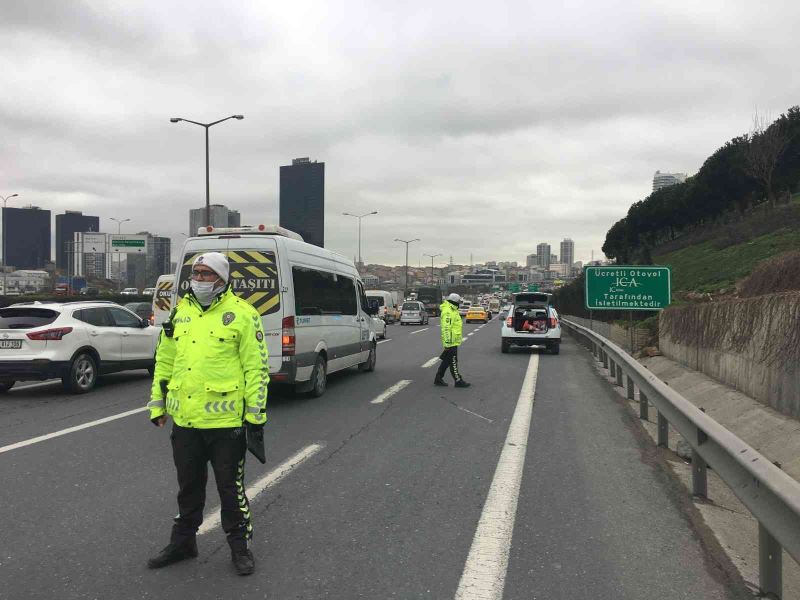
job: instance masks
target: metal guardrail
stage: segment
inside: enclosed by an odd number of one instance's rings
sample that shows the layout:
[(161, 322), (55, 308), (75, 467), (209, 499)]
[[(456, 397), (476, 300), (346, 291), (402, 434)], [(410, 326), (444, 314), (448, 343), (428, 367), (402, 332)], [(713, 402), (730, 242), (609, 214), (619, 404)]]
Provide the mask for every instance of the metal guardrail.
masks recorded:
[(647, 419), (650, 403), (658, 410), (658, 446), (668, 447), (669, 424), (679, 432), (692, 448), (693, 495), (707, 498), (707, 465), (711, 467), (759, 522), (759, 584), (762, 595), (780, 599), (782, 595), (782, 548), (796, 561), (800, 562), (800, 484), (761, 454), (710, 417), (658, 378), (618, 346), (593, 331), (562, 317), (561, 322), (573, 333), (584, 338), (596, 359), (602, 363), (618, 386), (623, 386), (623, 377), (627, 380), (627, 398), (635, 400), (635, 388), (639, 389), (640, 418)]

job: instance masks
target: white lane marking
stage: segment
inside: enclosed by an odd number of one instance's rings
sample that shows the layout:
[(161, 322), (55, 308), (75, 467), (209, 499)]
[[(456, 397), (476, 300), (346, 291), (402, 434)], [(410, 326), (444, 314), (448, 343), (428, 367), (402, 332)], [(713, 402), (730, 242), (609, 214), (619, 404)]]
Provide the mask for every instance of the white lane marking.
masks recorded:
[(386, 390), (377, 397), (370, 402), (373, 404), (379, 404), (385, 402), (389, 398), (403, 389), (413, 382), (410, 380), (401, 380)]
[(538, 354), (531, 355), (516, 407), (470, 550), (455, 598), (459, 600), (502, 600), (509, 555), (533, 408), (538, 368)]
[[(249, 486), (246, 491), (247, 498), (252, 503), (257, 496), (268, 488), (276, 484), (300, 465), (324, 448), (324, 444), (312, 444), (304, 448), (258, 480)], [(204, 520), (198, 531), (198, 535), (202, 535), (219, 526), (221, 521), (220, 512), (220, 507), (216, 506), (210, 514), (204, 516)]]
[(148, 410), (147, 406), (139, 408), (75, 426), (12, 444), (0, 447), (0, 454), (61, 436), (88, 428), (103, 424)]
[(423, 332), (428, 330), (429, 328), (426, 327), (426, 328), (414, 331), (409, 334), (412, 335)]
[(472, 332), (467, 335), (470, 336), (474, 335), (474, 332)]
[(36, 388), (53, 385), (58, 383), (60, 384), (62, 380), (50, 380), (45, 382), (25, 385), (15, 385), (11, 391), (17, 390), (30, 389)]
[(435, 356), (421, 366), (423, 368), (428, 368), (434, 365), (439, 359), (440, 361), (439, 356)]
[(390, 337), (389, 339), (385, 339), (377, 342), (378, 345), (388, 342), (392, 341), (392, 339)]

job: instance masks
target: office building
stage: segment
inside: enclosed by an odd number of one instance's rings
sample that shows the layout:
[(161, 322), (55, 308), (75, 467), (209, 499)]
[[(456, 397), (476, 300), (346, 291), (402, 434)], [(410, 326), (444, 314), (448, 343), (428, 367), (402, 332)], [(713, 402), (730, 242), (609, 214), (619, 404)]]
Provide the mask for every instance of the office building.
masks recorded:
[(656, 191), (665, 187), (685, 182), (687, 175), (686, 173), (669, 173), (656, 171), (653, 178), (652, 191)]
[(551, 252), (551, 246), (546, 243), (541, 243), (537, 245), (538, 266), (546, 270), (549, 269), (550, 262), (553, 262)]
[(147, 235), (145, 254), (127, 254), (127, 285), (141, 290), (147, 287), (154, 287), (159, 275), (171, 273), (171, 240), (167, 237), (155, 236), (147, 232), (140, 232), (136, 235)]
[(280, 226), (291, 230), (301, 235), (306, 242), (324, 247), (324, 181), (325, 163), (312, 162), (307, 158), (292, 159), (292, 166), (280, 166), (280, 197), (279, 222)]
[(112, 279), (111, 261), (109, 255), (107, 233), (75, 232), (68, 256), (68, 261), (65, 269), (70, 276), (74, 276), (99, 279)]
[(530, 267), (539, 265), (538, 264), (538, 255), (536, 254), (530, 254), (526, 256), (526, 267)]
[(43, 210), (38, 207), (31, 206), (22, 208), (3, 207), (3, 245), (8, 258), (4, 257), (4, 264), (13, 266), (20, 270), (37, 270), (45, 266), (51, 259), (51, 214), (49, 210)]
[(560, 246), (560, 262), (567, 265), (571, 267), (574, 262), (574, 242), (571, 238), (566, 238), (561, 241)]
[(69, 268), (71, 244), (74, 240), (74, 234), (82, 232), (99, 232), (99, 217), (95, 216), (84, 215), (79, 211), (64, 211), (66, 212), (55, 216), (55, 262), (58, 269), (66, 270)]
[[(216, 227), (239, 227), (241, 224), (241, 219), (239, 211), (230, 209), (227, 206), (219, 204), (210, 204), (210, 210), (211, 226)], [(196, 236), (199, 228), (206, 226), (206, 207), (199, 208), (190, 210), (190, 217), (189, 236)]]

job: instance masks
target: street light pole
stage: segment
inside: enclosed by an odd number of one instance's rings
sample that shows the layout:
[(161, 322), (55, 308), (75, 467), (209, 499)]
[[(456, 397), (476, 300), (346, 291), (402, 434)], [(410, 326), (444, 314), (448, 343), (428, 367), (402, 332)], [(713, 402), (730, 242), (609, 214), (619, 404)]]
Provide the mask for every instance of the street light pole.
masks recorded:
[(185, 122), (197, 125), (205, 128), (206, 173), (206, 226), (211, 226), (210, 211), (210, 173), (209, 142), (209, 128), (215, 125), (231, 119), (243, 120), (244, 115), (233, 115), (210, 123), (203, 123), (183, 118), (170, 118), (171, 123)]
[(419, 239), (405, 240), (395, 238), (394, 241), (404, 243), (406, 244), (405, 263), (404, 291), (404, 301), (408, 296), (408, 258), (409, 244), (420, 240)]
[(431, 259), (431, 282), (433, 285), (434, 281), (434, 258), (442, 255), (441, 253), (437, 254), (427, 254), (427, 253), (423, 255), (430, 257)]
[[(110, 220), (115, 221), (118, 225), (118, 235), (122, 234), (121, 233), (121, 224), (132, 220), (129, 218), (123, 219), (119, 219), (111, 217)], [(121, 272), (121, 256), (118, 256), (117, 265), (118, 263), (118, 291), (120, 290), (122, 277)]]
[(2, 249), (3, 257), (3, 294), (6, 296), (7, 292), (6, 263), (7, 262), (6, 253), (6, 246), (5, 223), (5, 210), (7, 201), (12, 198), (19, 196), (16, 193), (5, 197), (0, 196), (3, 201), (3, 245)]
[(358, 215), (345, 212), (341, 213), (344, 215), (354, 217), (358, 219), (358, 263), (363, 264), (361, 252), (361, 219), (371, 215), (378, 214), (378, 211), (371, 211), (373, 212), (366, 213), (362, 215)]

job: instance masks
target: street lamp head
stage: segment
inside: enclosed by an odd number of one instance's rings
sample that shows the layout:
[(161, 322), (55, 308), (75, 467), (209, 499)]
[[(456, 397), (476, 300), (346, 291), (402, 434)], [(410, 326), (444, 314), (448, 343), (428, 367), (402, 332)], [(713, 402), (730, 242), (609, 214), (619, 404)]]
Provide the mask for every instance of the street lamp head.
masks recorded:
[(374, 211), (370, 213), (368, 213), (373, 215), (375, 214), (378, 214), (378, 211)]
[(233, 117), (238, 120), (240, 120), (244, 119), (244, 116), (242, 115), (234, 115)]
[(7, 197), (8, 198), (9, 198), (17, 197), (19, 195), (16, 193), (13, 194)]
[(170, 122), (173, 123), (177, 123), (183, 120), (184, 119), (178, 118), (170, 118)]

